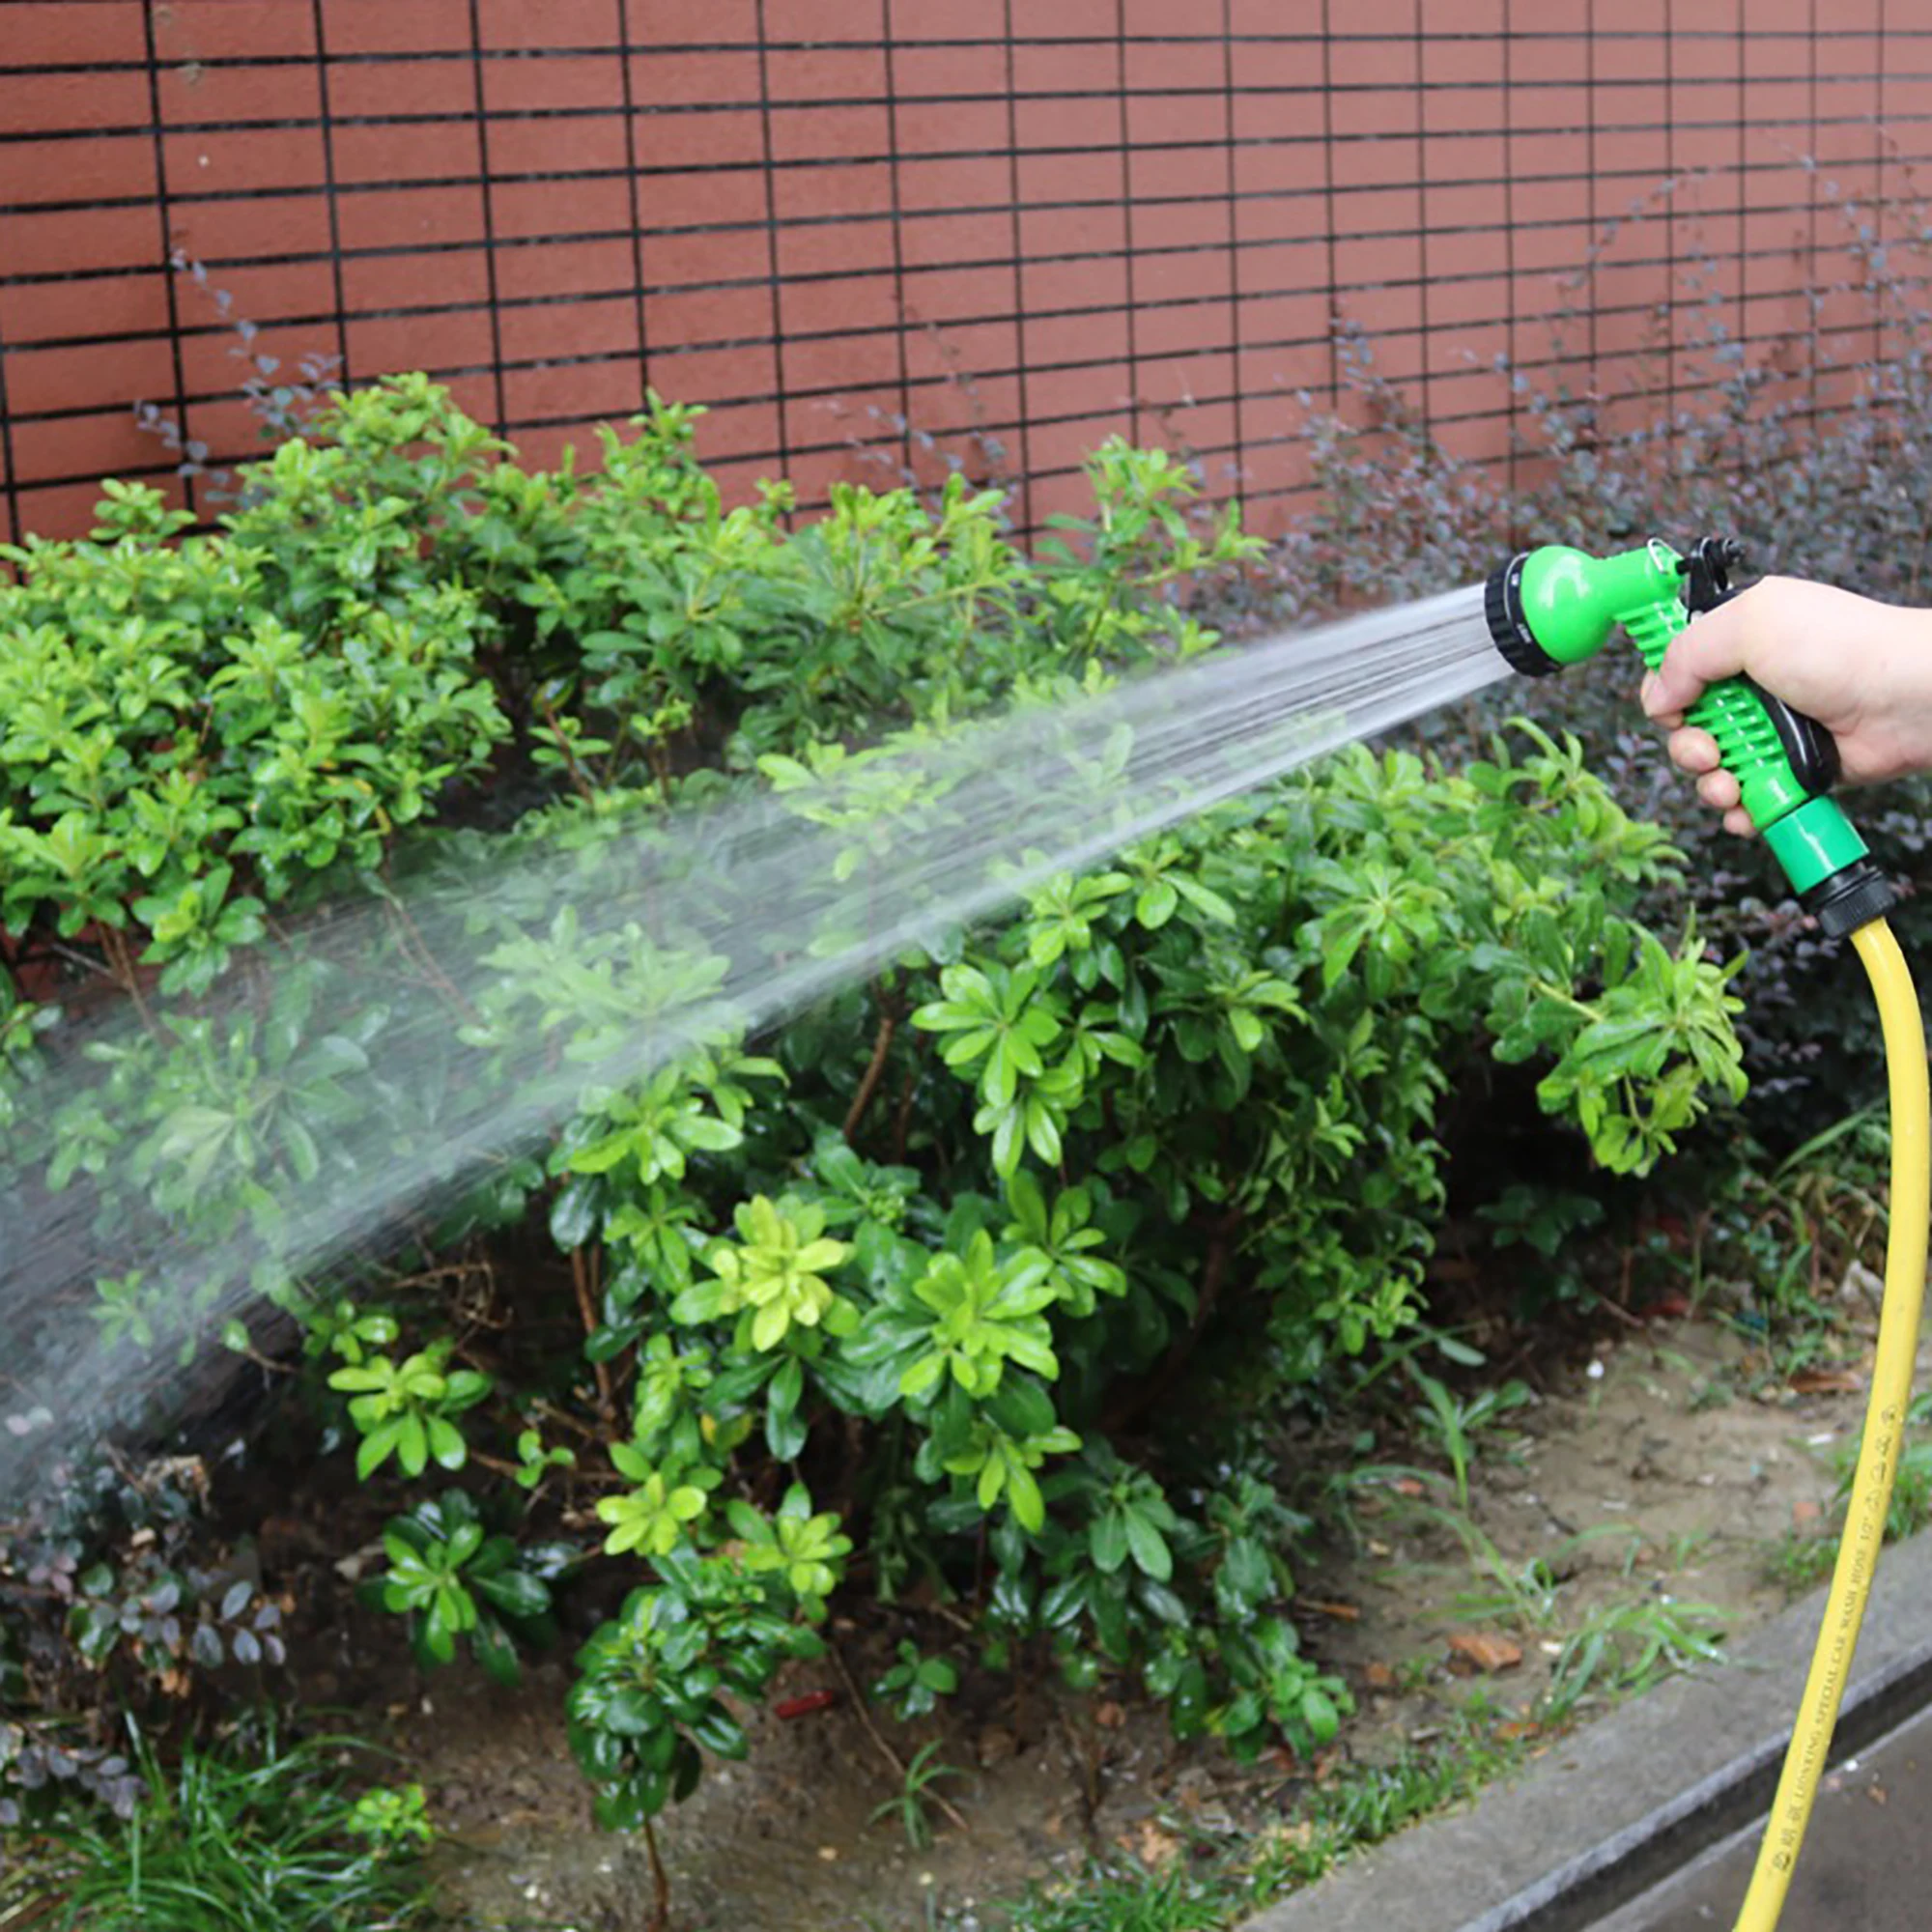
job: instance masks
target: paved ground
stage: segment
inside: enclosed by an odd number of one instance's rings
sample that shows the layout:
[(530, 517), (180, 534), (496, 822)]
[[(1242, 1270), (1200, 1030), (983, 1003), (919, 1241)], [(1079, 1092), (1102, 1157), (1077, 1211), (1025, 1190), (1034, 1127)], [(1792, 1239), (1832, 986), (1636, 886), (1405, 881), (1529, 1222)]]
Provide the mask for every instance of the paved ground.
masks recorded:
[[(1830, 1776), (1812, 1817), (1780, 1925), (1780, 1932), (1890, 1932), (1932, 1924), (1932, 1714), (1921, 1714)], [(1634, 1903), (1599, 1923), (1597, 1932), (1704, 1932), (1732, 1926), (1757, 1853), (1757, 1831), (1748, 1828)]]
[[(1407, 1832), (1248, 1922), (1244, 1932), (1727, 1932), (1734, 1922), (1822, 1613), (1822, 1592), (1743, 1641), (1730, 1666), (1666, 1685), (1569, 1739), (1517, 1780), (1491, 1788), (1466, 1811)], [(1932, 1925), (1932, 1531), (1885, 1553), (1841, 1716), (1833, 1783), (1813, 1816), (1781, 1932), (1921, 1932)]]

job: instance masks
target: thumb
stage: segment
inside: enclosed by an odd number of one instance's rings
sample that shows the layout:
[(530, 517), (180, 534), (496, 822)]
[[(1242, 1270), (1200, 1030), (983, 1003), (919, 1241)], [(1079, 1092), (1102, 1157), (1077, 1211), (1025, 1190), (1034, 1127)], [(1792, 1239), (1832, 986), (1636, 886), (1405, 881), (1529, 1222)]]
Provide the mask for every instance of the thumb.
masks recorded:
[(1747, 663), (1747, 627), (1739, 599), (1734, 600), (1696, 619), (1671, 643), (1658, 671), (1644, 681), (1640, 698), (1647, 713), (1656, 719), (1680, 714), (1697, 699), (1708, 685), (1743, 671)]

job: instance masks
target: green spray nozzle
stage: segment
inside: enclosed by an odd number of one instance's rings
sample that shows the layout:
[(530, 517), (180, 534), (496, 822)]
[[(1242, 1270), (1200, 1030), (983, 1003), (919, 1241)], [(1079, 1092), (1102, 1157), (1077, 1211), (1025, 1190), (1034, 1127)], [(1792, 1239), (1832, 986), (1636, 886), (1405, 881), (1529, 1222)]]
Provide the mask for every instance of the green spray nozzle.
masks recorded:
[[(1544, 676), (1593, 657), (1621, 627), (1653, 671), (1691, 618), (1732, 595), (1728, 577), (1742, 556), (1736, 544), (1712, 537), (1685, 556), (1661, 540), (1601, 558), (1568, 546), (1547, 546), (1520, 554), (1492, 576), (1485, 589), (1491, 636), (1511, 667), (1529, 675)], [(1686, 716), (1717, 740), (1723, 767), (1739, 779), (1742, 805), (1782, 867), (1801, 901), (1833, 936), (1848, 932), (1889, 910), (1893, 895), (1857, 831), (1829, 792), (1838, 771), (1836, 746), (1825, 728), (1743, 676), (1711, 685)]]

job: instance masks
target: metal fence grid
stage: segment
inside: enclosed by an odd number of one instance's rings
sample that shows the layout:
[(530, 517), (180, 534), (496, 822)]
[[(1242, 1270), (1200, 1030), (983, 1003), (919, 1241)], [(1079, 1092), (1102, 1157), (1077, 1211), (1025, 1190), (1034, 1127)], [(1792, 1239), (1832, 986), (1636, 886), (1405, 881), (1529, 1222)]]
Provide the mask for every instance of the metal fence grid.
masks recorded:
[[(1432, 429), (1464, 453), (1514, 462), (1519, 398), (1494, 371), (1498, 356), (1644, 410), (1673, 404), (1713, 304), (1753, 354), (1810, 327), (1806, 294), (1846, 275), (1836, 194), (1875, 203), (1909, 187), (1932, 119), (1932, 0), (10, 0), (0, 8), (0, 497), (10, 531), (83, 528), (101, 473), (169, 478), (177, 459), (132, 413), (141, 401), (221, 462), (260, 450), (259, 425), (238, 394), (249, 356), (330, 356), (348, 379), (425, 367), (536, 461), (639, 409), (646, 388), (710, 406), (699, 446), (735, 495), (759, 474), (788, 473), (809, 504), (839, 477), (941, 476), (951, 466), (1015, 484), (1022, 524), (1075, 501), (1081, 458), (1112, 431), (1180, 446), (1277, 527), (1309, 483), (1307, 407), (1338, 393), (1334, 319), (1358, 324)], [(1842, 298), (1802, 378), (1815, 386), (1869, 351), (1873, 317)], [(1607, 221), (1650, 203), (1577, 280)]]

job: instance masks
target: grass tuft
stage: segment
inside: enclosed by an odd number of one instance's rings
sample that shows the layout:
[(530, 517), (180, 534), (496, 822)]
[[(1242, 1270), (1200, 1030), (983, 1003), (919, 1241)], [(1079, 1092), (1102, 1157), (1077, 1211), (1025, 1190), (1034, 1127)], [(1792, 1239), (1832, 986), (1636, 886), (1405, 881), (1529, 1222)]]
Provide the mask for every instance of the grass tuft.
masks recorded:
[(13, 1847), (0, 1887), (0, 1927), (32, 1927), (34, 1932), (397, 1932), (427, 1924), (431, 1896), (417, 1858), (421, 1829), (393, 1830), (384, 1809), (358, 1803), (357, 1762), (370, 1748), (353, 1740), (323, 1737), (286, 1745), (271, 1727), (211, 1747), (190, 1746), (169, 1766), (145, 1743), (135, 1756), (148, 1797), (123, 1821), (99, 1806), (71, 1802)]

